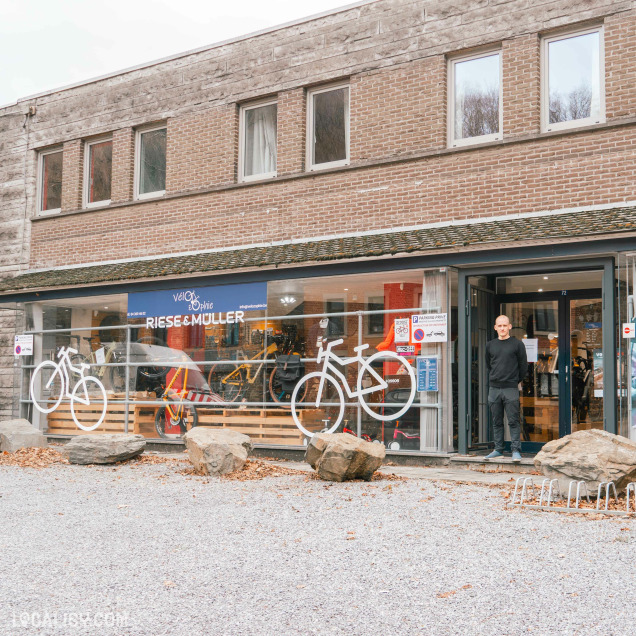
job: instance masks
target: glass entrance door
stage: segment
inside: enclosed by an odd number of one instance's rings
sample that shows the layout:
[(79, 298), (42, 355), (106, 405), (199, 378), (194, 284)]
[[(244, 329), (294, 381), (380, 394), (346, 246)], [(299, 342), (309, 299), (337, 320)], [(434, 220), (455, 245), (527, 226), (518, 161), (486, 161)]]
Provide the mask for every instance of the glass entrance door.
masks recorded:
[(603, 399), (604, 385), (603, 381), (602, 316), (602, 301), (599, 297), (589, 299), (574, 299), (569, 301), (570, 343), (569, 349), (570, 363), (571, 407), (571, 432), (589, 429), (603, 429)]
[(476, 279), (474, 284), (469, 285), (470, 309), (469, 315), (470, 329), (470, 391), (467, 397), (471, 414), (469, 444), (470, 449), (487, 448), (493, 440), (488, 403), (488, 378), (486, 366), (485, 351), (486, 344), (494, 333), (493, 328), (496, 317), (495, 295), (493, 291), (486, 288), (487, 282)]
[(501, 313), (508, 316), (513, 326), (510, 335), (525, 342), (528, 356), (528, 374), (523, 383), (520, 396), (521, 404), (521, 431), (522, 449), (527, 450), (536, 450), (527, 443), (542, 444), (560, 437), (560, 397), (563, 392), (560, 382), (560, 368), (559, 361), (562, 356), (559, 346), (562, 339), (559, 336), (559, 302), (555, 300), (525, 300), (517, 302), (504, 303), (500, 304)]
[(549, 300), (535, 298), (500, 303), (500, 311), (509, 317), (513, 326), (510, 334), (525, 342), (528, 355), (528, 374), (523, 383), (521, 394), (521, 423), (522, 445), (527, 451), (539, 450), (537, 446), (575, 431), (603, 427), (603, 389), (602, 298), (572, 298), (572, 292), (563, 291), (559, 297)]

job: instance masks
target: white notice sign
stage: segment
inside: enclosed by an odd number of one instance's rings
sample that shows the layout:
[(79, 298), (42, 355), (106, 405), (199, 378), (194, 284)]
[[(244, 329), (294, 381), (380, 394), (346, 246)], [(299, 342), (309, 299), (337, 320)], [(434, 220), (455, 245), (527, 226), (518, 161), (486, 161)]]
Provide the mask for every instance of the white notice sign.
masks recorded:
[(534, 338), (530, 339), (521, 339), (526, 349), (527, 359), (528, 363), (534, 363), (538, 362), (538, 339)]
[(414, 315), (411, 317), (412, 323), (411, 340), (412, 344), (424, 343), (447, 342), (448, 338), (447, 313), (440, 313), (438, 314), (432, 314)]
[(398, 318), (394, 320), (394, 343), (408, 343), (410, 337), (409, 322), (409, 318)]
[(622, 332), (623, 338), (636, 338), (636, 323), (623, 323)]
[(15, 356), (24, 356), (33, 354), (33, 334), (23, 334), (21, 335), (15, 335), (14, 352)]
[(95, 351), (95, 359), (98, 364), (102, 365), (106, 363), (105, 353), (105, 349), (106, 348), (102, 347)]

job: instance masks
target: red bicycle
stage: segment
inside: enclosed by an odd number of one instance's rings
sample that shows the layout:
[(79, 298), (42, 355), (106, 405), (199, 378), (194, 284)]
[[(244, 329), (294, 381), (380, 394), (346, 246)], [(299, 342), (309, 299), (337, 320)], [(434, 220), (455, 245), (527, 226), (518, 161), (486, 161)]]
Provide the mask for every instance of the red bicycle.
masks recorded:
[(388, 450), (399, 450), (404, 447), (408, 440), (413, 440), (417, 442), (417, 447), (419, 448), (420, 435), (414, 434), (410, 434), (399, 429), (399, 421), (398, 419), (393, 434), (393, 438), (387, 441), (386, 444)]
[[(349, 428), (348, 429), (347, 423), (348, 425), (348, 420), (345, 420), (343, 427), (343, 432), (346, 433), (353, 435), (353, 436), (357, 437), (357, 436), (356, 432)], [(368, 434), (362, 433), (361, 438), (365, 440), (370, 442), (374, 441)]]

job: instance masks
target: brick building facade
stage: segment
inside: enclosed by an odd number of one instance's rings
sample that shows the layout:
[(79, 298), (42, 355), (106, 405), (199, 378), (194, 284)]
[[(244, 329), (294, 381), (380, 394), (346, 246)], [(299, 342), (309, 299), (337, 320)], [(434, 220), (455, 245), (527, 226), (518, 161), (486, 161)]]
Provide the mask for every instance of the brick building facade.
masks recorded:
[[(0, 414), (8, 415), (27, 404), (25, 371), (14, 371), (13, 334), (37, 327), (24, 304), (74, 297), (134, 293), (153, 289), (318, 277), (356, 275), (386, 276), (384, 293), (364, 293), (378, 302), (319, 293), (323, 313), (381, 312), (382, 337), (387, 336), (395, 312), (410, 302), (390, 307), (388, 285), (413, 283), (395, 280), (395, 270), (444, 270), (444, 294), (432, 305), (449, 317), (449, 340), (427, 351), (440, 359), (446, 388), (440, 390), (436, 440), (415, 450), (451, 450), (489, 442), (487, 417), (481, 409), (485, 384), (469, 361), (480, 356), (478, 319), (506, 308), (519, 316), (519, 336), (533, 340), (527, 329), (543, 299), (529, 293), (549, 294), (550, 317), (537, 337), (547, 365), (557, 349), (593, 376), (592, 352), (619, 359), (618, 369), (605, 365), (605, 386), (565, 384), (541, 389), (541, 359), (534, 370), (537, 387), (526, 387), (528, 442), (542, 443), (581, 425), (631, 434), (631, 350), (615, 331), (618, 324), (633, 319), (633, 256), (636, 239), (636, 3), (600, 1), (577, 5), (557, 0), (534, 6), (522, 1), (453, 3), (422, 0), (381, 0), (359, 3), (309, 19), (30, 98), (0, 109), (1, 285), (6, 303), (1, 314)], [(468, 109), (460, 94), (460, 64), (491, 58), (498, 63), (496, 109), (499, 123), (483, 134), (457, 133), (455, 118)], [(243, 179), (245, 112), (262, 101), (276, 106), (275, 177)], [(313, 165), (315, 92), (334, 86), (344, 91), (346, 152), (341, 161)], [(589, 112), (552, 121), (552, 84), (565, 70), (556, 68), (560, 60), (593, 80)], [(140, 135), (151, 128), (165, 130), (165, 183), (156, 196), (139, 196)], [(88, 201), (91, 142), (111, 141), (110, 196), (105, 205)], [(43, 158), (47, 151), (62, 151), (59, 208), (43, 209)], [(548, 47), (576, 38), (592, 44), (592, 67), (581, 70), (568, 51)], [(602, 333), (583, 333), (579, 344), (563, 342), (586, 325), (602, 323)], [(594, 308), (602, 296), (603, 314), (575, 325), (576, 316)], [(559, 280), (542, 293), (534, 282), (538, 275)], [(534, 434), (551, 417), (560, 420), (548, 435)], [(322, 313), (306, 297), (303, 315)], [(586, 391), (587, 405), (571, 405), (580, 391)], [(570, 291), (568, 307), (553, 294)], [(584, 341), (589, 355), (575, 356)], [(574, 398), (564, 407), (564, 390)], [(547, 338), (560, 328), (562, 338)], [(366, 426), (358, 414), (359, 433)]]

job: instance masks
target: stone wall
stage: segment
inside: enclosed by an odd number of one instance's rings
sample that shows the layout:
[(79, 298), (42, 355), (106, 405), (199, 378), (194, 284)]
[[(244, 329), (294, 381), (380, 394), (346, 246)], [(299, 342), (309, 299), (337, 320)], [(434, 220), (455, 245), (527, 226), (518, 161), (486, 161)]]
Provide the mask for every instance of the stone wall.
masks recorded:
[[(35, 153), (28, 153), (27, 148), (30, 143), (32, 118), (26, 115), (29, 107), (23, 103), (0, 109), (0, 278), (16, 274), (28, 267), (31, 224), (28, 219), (35, 207), (32, 199), (35, 195)], [(19, 376), (14, 367), (15, 360), (13, 354), (14, 335), (22, 325), (22, 315), (13, 304), (0, 306), (0, 419), (17, 415), (18, 403), (13, 399), (19, 385)]]

